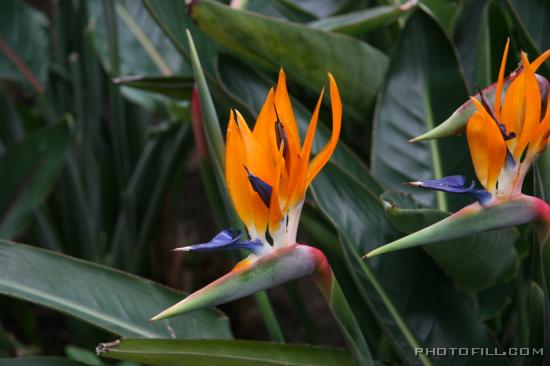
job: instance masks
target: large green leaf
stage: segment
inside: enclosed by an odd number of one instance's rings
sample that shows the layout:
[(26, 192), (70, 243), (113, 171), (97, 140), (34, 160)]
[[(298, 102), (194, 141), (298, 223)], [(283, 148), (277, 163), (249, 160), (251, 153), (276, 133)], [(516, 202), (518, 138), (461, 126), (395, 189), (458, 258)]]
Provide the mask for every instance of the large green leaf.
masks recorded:
[[(190, 75), (189, 65), (182, 61), (182, 57), (161, 29), (152, 18), (141, 1), (124, 1), (116, 2), (114, 6), (115, 17), (113, 23), (116, 27), (116, 37), (118, 52), (118, 57), (114, 59), (110, 53), (109, 42), (111, 41), (104, 10), (105, 4), (99, 1), (86, 2), (90, 14), (89, 18), (90, 22), (89, 29), (93, 42), (94, 47), (104, 67), (111, 76), (116, 77), (123, 75), (171, 76), (175, 74)], [(128, 98), (146, 107), (152, 107), (152, 94), (143, 93), (135, 89), (123, 87), (121, 91)]]
[(85, 364), (80, 362), (64, 358), (59, 357), (37, 356), (31, 357), (9, 358), (0, 358), (0, 365), (5, 366), (34, 366), (38, 365), (43, 366), (84, 366)]
[(47, 32), (48, 20), (42, 13), (34, 9), (23, 0), (7, 0), (2, 3), (2, 10), (0, 14), (0, 78), (4, 78), (28, 82), (38, 93), (43, 91), (49, 65), (48, 36)]
[(65, 313), (121, 336), (132, 337), (179, 338), (231, 338), (227, 319), (222, 313), (209, 309), (198, 311), (191, 314), (167, 321), (155, 323), (147, 321), (153, 315), (182, 298), (183, 294), (138, 277), (103, 266), (21, 244), (0, 240), (0, 294), (6, 295), (33, 302)]
[(184, 1), (161, 1), (143, 0), (143, 4), (146, 8), (151, 16), (172, 43), (185, 58), (190, 62), (190, 54), (188, 45), (188, 41), (185, 30), (189, 30), (193, 36), (199, 57), (202, 61), (204, 70), (207, 75), (211, 73), (216, 55), (220, 47), (207, 36), (196, 28), (197, 27), (189, 17), (186, 5)]
[(285, 365), (301, 366), (312, 365), (352, 365), (352, 361), (348, 353), (341, 349), (335, 348), (273, 343), (255, 341), (233, 340), (190, 340), (127, 339), (98, 345), (98, 353), (106, 357), (123, 360), (138, 362), (156, 366), (174, 366), (179, 365), (208, 366), (212, 365), (221, 366), (252, 366)]
[(370, 109), (382, 82), (387, 62), (386, 56), (379, 51), (365, 43), (347, 36), (325, 32), (302, 25), (270, 18), (249, 12), (232, 9), (224, 5), (208, 0), (202, 0), (192, 3), (191, 16), (202, 30), (226, 47), (246, 58), (274, 71), (282, 66), (289, 75), (289, 79), (295, 80), (317, 93), (321, 86), (326, 83), (326, 72), (330, 71), (337, 80), (342, 97), (348, 107), (343, 110), (355, 114), (356, 119), (363, 120), (364, 113)]
[[(468, 237), (446, 241), (432, 246), (426, 246), (425, 249), (449, 276), (465, 289), (475, 291), (488, 287), (498, 282), (510, 279), (514, 275), (519, 263), (519, 259), (514, 244), (519, 237), (518, 229), (512, 228), (482, 233)], [(388, 204), (387, 211), (388, 216), (394, 225), (403, 233), (409, 234), (428, 226), (449, 216), (449, 213), (433, 209), (424, 209), (403, 205)]]
[[(496, 1), (485, 0), (483, 1), (467, 1), (457, 23), (454, 37), (470, 90), (474, 90), (476, 86), (485, 87), (497, 80), (502, 55), (509, 32), (502, 12)], [(515, 67), (514, 62), (508, 61), (509, 71)]]
[(330, 32), (346, 34), (353, 36), (360, 36), (387, 25), (395, 21), (415, 8), (417, 4), (417, 0), (411, 0), (403, 4), (393, 5), (389, 6), (385, 5), (325, 18), (309, 23), (309, 26)]
[(194, 83), (193, 79), (189, 77), (171, 76), (128, 76), (113, 79), (114, 83), (149, 92), (159, 94), (184, 100), (185, 99), (190, 99)]
[[(161, 75), (168, 76), (174, 73), (189, 75), (190, 71), (173, 45), (165, 36), (163, 32), (151, 17), (140, 1), (121, 1), (115, 6), (119, 52), (120, 56), (119, 75), (112, 76), (127, 75)], [(110, 71), (112, 67), (109, 52), (104, 10), (101, 2), (88, 2), (87, 4), (90, 15), (90, 31), (93, 37), (95, 48), (106, 70)]]
[(40, 206), (51, 190), (64, 165), (69, 138), (69, 127), (67, 121), (62, 121), (50, 127), (39, 130), (30, 135), (21, 142), (11, 145), (0, 158), (0, 238), (13, 238), (23, 230), (34, 209)]
[(458, 17), (461, 12), (463, 4), (466, 0), (420, 0), (423, 5), (429, 9), (434, 16), (440, 23), (448, 34), (452, 34), (454, 30), (454, 27)]
[[(487, 330), (472, 308), (468, 297), (460, 291), (422, 250), (412, 250), (381, 257), (366, 262), (359, 260), (363, 250), (376, 247), (377, 242), (387, 242), (398, 235), (386, 217), (380, 200), (356, 179), (329, 162), (313, 183), (314, 195), (320, 208), (335, 226), (342, 237), (342, 244), (348, 258), (348, 262), (362, 295), (408, 364), (419, 364), (422, 360), (414, 355), (414, 347), (496, 347)], [(449, 358), (442, 360), (432, 359), (433, 363), (448, 365), (462, 365), (465, 359)], [(486, 363), (499, 364), (499, 360), (486, 359)], [(469, 359), (473, 365), (475, 360)]]
[(437, 22), (419, 7), (408, 20), (392, 56), (386, 80), (377, 106), (373, 139), (372, 168), (374, 175), (390, 190), (401, 191), (411, 193), (416, 200), (424, 205), (435, 206), (444, 211), (463, 206), (465, 202), (459, 195), (447, 196), (442, 192), (435, 193), (403, 185), (404, 182), (443, 177), (447, 175), (462, 174), (473, 177), (468, 155), (468, 149), (465, 139), (455, 137), (434, 141), (411, 144), (406, 141), (432, 128), (450, 115), (453, 110), (467, 99), (467, 94), (454, 49), (452, 45)]
[[(539, 54), (550, 48), (550, 34), (548, 31), (548, 25), (550, 21), (550, 3), (544, 0), (507, 0), (506, 2), (512, 16), (522, 48), (527, 52), (531, 53), (530, 58), (536, 57)], [(549, 77), (550, 67), (546, 62), (541, 68)]]

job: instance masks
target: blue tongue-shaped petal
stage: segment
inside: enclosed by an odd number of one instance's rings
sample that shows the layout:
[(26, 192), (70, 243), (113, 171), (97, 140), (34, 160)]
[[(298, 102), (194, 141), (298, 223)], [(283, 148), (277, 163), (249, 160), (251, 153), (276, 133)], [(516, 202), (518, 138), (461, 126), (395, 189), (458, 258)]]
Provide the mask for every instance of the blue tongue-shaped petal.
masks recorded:
[(174, 251), (193, 251), (197, 252), (223, 250), (242, 249), (246, 249), (256, 254), (260, 251), (263, 246), (260, 240), (256, 239), (252, 240), (240, 241), (242, 234), (239, 230), (225, 229), (214, 237), (211, 241), (204, 243), (197, 244), (174, 249)]
[(253, 189), (260, 197), (266, 206), (269, 208), (272, 191), (272, 187), (261, 179), (253, 174), (245, 165), (244, 167), (248, 175), (248, 179)]
[(440, 179), (431, 179), (415, 182), (408, 183), (411, 185), (423, 188), (442, 191), (446, 192), (459, 193), (464, 193), (469, 192), (475, 187), (475, 183), (473, 181), (470, 186), (466, 187), (467, 180), (465, 176), (461, 175), (450, 176), (444, 177)]
[(481, 204), (485, 204), (489, 202), (491, 198), (491, 194), (484, 190), (475, 188), (475, 182), (473, 182), (468, 186), (466, 186), (467, 182), (467, 178), (462, 175), (456, 175), (440, 178), (442, 179), (432, 179), (407, 183), (410, 185), (427, 189), (436, 190), (453, 193), (465, 193), (474, 196)]

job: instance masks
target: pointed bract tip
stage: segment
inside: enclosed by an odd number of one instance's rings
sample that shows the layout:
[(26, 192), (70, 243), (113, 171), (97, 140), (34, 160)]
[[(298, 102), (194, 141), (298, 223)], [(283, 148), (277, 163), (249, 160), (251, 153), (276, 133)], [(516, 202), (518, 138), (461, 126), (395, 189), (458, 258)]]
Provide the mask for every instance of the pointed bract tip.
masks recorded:
[(186, 252), (190, 251), (190, 247), (188, 246), (184, 247), (180, 247), (172, 249), (171, 251), (176, 252), (181, 251)]
[(418, 187), (421, 187), (422, 186), (422, 182), (418, 181), (414, 181), (412, 182), (405, 182), (402, 184), (406, 185)]
[(170, 308), (156, 315), (150, 319), (149, 318), (149, 322), (154, 322), (156, 321), (165, 319), (171, 316), (167, 311), (168, 310), (170, 310)]

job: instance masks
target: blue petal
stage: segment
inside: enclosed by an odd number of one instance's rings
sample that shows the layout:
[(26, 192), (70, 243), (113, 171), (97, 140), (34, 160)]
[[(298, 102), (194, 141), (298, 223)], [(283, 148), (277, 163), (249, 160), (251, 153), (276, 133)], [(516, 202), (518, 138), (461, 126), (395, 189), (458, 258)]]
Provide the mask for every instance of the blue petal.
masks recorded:
[(272, 191), (272, 187), (266, 183), (258, 177), (252, 174), (250, 170), (245, 166), (244, 167), (248, 175), (249, 181), (253, 189), (260, 197), (266, 206), (269, 208)]
[(196, 252), (221, 250), (244, 249), (250, 250), (256, 255), (263, 246), (260, 240), (257, 239), (253, 240), (239, 241), (243, 234), (239, 230), (226, 229), (215, 236), (211, 241), (207, 242), (174, 249), (177, 251), (192, 251)]
[(484, 190), (480, 189), (472, 189), (469, 193), (477, 199), (480, 204), (485, 206), (486, 205), (491, 202), (492, 195), (488, 192)]
[(473, 181), (470, 186), (466, 187), (467, 180), (465, 176), (461, 175), (455, 175), (453, 176), (449, 176), (439, 179), (435, 179), (427, 180), (411, 183), (413, 185), (428, 189), (437, 190), (446, 192), (457, 193), (465, 193), (471, 191), (475, 187), (475, 183)]
[(492, 195), (488, 192), (482, 189), (476, 189), (473, 180), (470, 186), (466, 186), (467, 180), (465, 176), (459, 175), (449, 176), (439, 179), (424, 180), (422, 181), (408, 183), (411, 185), (427, 189), (436, 190), (453, 193), (465, 194), (469, 194), (475, 197), (481, 205), (485, 205), (490, 202)]

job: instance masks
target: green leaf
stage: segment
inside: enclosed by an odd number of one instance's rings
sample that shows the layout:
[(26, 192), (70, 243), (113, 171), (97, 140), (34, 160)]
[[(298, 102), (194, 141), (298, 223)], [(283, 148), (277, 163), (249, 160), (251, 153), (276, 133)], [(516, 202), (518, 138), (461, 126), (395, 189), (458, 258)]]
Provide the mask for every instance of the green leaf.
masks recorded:
[(201, 0), (194, 3), (191, 8), (191, 16), (201, 29), (220, 43), (245, 58), (255, 62), (273, 71), (283, 67), (291, 80), (295, 80), (317, 93), (326, 82), (326, 72), (330, 71), (337, 81), (342, 97), (348, 107), (343, 109), (348, 113), (354, 113), (356, 119), (364, 121), (363, 113), (370, 110), (386, 69), (387, 59), (381, 52), (358, 40), (342, 35), (324, 32), (299, 24), (269, 18), (249, 12), (236, 10), (209, 0)]
[(85, 364), (80, 362), (64, 358), (59, 357), (43, 356), (36, 356), (32, 357), (8, 358), (0, 358), (0, 364), (3, 366), (34, 366), (38, 365), (43, 366), (84, 366)]
[(44, 89), (44, 84), (46, 80), (49, 64), (49, 46), (47, 29), (48, 23), (46, 16), (32, 7), (22, 0), (8, 0), (2, 3), (2, 11), (0, 15), (0, 78), (23, 81), (31, 85), (35, 91), (41, 93)]
[[(124, 75), (155, 75), (170, 76), (175, 74), (182, 75), (189, 75), (190, 69), (174, 46), (151, 17), (141, 1), (131, 1), (125, 0), (115, 3), (114, 8), (115, 18), (113, 22), (116, 26), (118, 46), (118, 64), (114, 65), (115, 61), (110, 53), (108, 29), (102, 2), (96, 1), (86, 3), (90, 14), (89, 19), (90, 23), (89, 30), (95, 50), (99, 57), (106, 71), (113, 77)], [(129, 99), (147, 108), (152, 108), (154, 96), (134, 89), (122, 88), (121, 92)]]
[(468, 154), (468, 148), (464, 138), (450, 138), (446, 140), (407, 144), (408, 139), (434, 127), (467, 99), (467, 93), (453, 46), (437, 22), (420, 7), (410, 16), (392, 55), (385, 84), (381, 93), (375, 117), (371, 166), (374, 175), (389, 190), (411, 193), (417, 201), (424, 205), (446, 211), (464, 206), (467, 202), (459, 195), (447, 196), (442, 192), (435, 192), (402, 185), (406, 182), (437, 178), (449, 175), (459, 174), (474, 177)]
[(545, 307), (544, 292), (538, 284), (532, 281), (529, 290), (529, 307), (528, 311), (529, 317), (529, 326), (530, 334), (529, 339), (531, 347), (541, 348), (544, 343), (544, 331)]
[(330, 32), (346, 34), (352, 36), (361, 36), (382, 27), (392, 23), (415, 8), (418, 2), (417, 0), (410, 0), (403, 4), (387, 6), (380, 6), (320, 19), (308, 24), (311, 27)]
[[(472, 311), (470, 300), (448, 278), (422, 250), (415, 250), (392, 254), (364, 262), (359, 257), (365, 249), (374, 247), (380, 241), (384, 242), (396, 237), (397, 233), (387, 218), (380, 200), (358, 180), (330, 162), (317, 177), (313, 183), (314, 197), (321, 211), (327, 216), (337, 229), (342, 237), (342, 245), (347, 257), (348, 265), (360, 290), (360, 294), (365, 300), (396, 348), (406, 364), (416, 365), (426, 361), (414, 355), (414, 347), (497, 347), (476, 313)], [(456, 358), (445, 358), (444, 365), (462, 365), (463, 360)], [(483, 362), (498, 364), (501, 360), (487, 360)]]
[(207, 74), (210, 74), (213, 68), (213, 63), (216, 59), (216, 55), (220, 47), (207, 36), (199, 30), (187, 14), (187, 8), (184, 1), (159, 1), (143, 0), (143, 4), (151, 16), (176, 48), (189, 62), (190, 60), (190, 53), (188, 45), (188, 39), (185, 30), (190, 31), (196, 44), (197, 52), (203, 62), (203, 66)]
[[(485, 0), (483, 1), (470, 1), (466, 3), (460, 17), (457, 22), (455, 33), (455, 39), (456, 43), (470, 90), (475, 90), (476, 86), (485, 87), (497, 80), (503, 51), (510, 32), (499, 5), (495, 1)], [(508, 61), (508, 70), (515, 67), (514, 62)]]
[[(542, 287), (544, 295), (544, 323), (544, 333), (543, 338), (544, 344), (544, 348), (547, 349), (550, 347), (550, 236), (541, 243), (540, 254), (540, 266), (542, 277)], [(545, 361), (548, 361), (548, 355), (545, 355)]]
[(69, 140), (69, 127), (67, 121), (62, 121), (50, 127), (39, 130), (28, 136), (21, 142), (11, 145), (0, 158), (0, 182), (2, 182), (2, 188), (0, 192), (0, 238), (12, 238), (18, 235), (24, 228), (34, 209), (38, 208), (46, 198), (51, 190), (65, 163), (65, 157)]
[(453, 34), (455, 24), (458, 17), (461, 12), (464, 0), (421, 0), (421, 3), (430, 11), (443, 27), (448, 34)]
[(212, 310), (204, 310), (173, 320), (151, 324), (148, 319), (157, 312), (177, 301), (184, 295), (176, 291), (135, 276), (103, 266), (21, 244), (0, 240), (0, 293), (20, 299), (33, 302), (67, 314), (118, 335), (127, 337), (184, 338), (231, 338), (227, 319), (222, 313)]
[(413, 247), (443, 242), (447, 240), (452, 240), (490, 231), (533, 222), (539, 220), (542, 207), (545, 203), (539, 199), (530, 196), (520, 195), (485, 207), (476, 203), (466, 207), (456, 213), (411, 234), (375, 249), (366, 254), (366, 257), (373, 257), (382, 254)]
[[(163, 32), (151, 17), (141, 2), (124, 0), (117, 3), (115, 7), (120, 55), (119, 75), (160, 75), (169, 76), (175, 73), (188, 75), (190, 71), (173, 45), (165, 36)], [(93, 38), (95, 48), (105, 69), (109, 72), (113, 69), (109, 53), (105, 18), (101, 2), (90, 2), (86, 4), (89, 11), (90, 31)]]
[[(530, 58), (535, 57), (550, 48), (550, 36), (547, 27), (550, 21), (550, 4), (544, 0), (532, 0), (528, 1), (520, 0), (507, 0), (506, 2), (520, 40), (522, 41), (521, 46), (526, 52), (530, 53)], [(550, 73), (550, 66), (546, 63), (541, 67), (547, 75)]]
[(352, 365), (351, 359), (346, 351), (336, 348), (286, 344), (281, 344), (255, 341), (233, 340), (165, 340), (151, 339), (147, 340), (125, 339), (120, 341), (99, 345), (97, 351), (103, 356), (116, 359), (145, 363), (149, 365), (160, 366), (190, 365), (197, 366), (252, 366), (285, 365), (301, 366), (312, 365)]
[[(461, 286), (470, 291), (477, 291), (499, 282), (511, 279), (518, 267), (519, 258), (514, 246), (515, 241), (520, 237), (516, 228), (509, 228), (443, 242), (436, 245), (424, 247), (445, 273)], [(448, 217), (449, 213), (433, 209), (411, 208), (404, 206), (400, 208), (393, 204), (387, 203), (386, 211), (390, 220), (401, 232), (409, 234)]]
[(280, 0), (273, 1), (255, 0), (249, 0), (246, 6), (246, 10), (262, 14), (273, 17), (285, 19), (291, 21), (303, 23), (304, 22), (309, 22), (317, 19), (318, 17), (294, 4), (290, 1)]
[(194, 83), (193, 79), (189, 77), (171, 76), (128, 76), (126, 77), (120, 77), (113, 80), (114, 83), (153, 93), (157, 93), (162, 95), (186, 100), (190, 99)]

